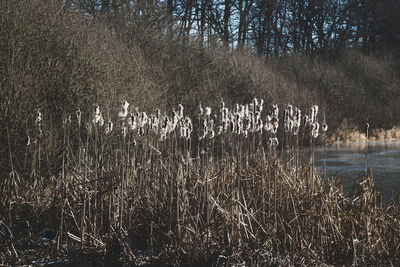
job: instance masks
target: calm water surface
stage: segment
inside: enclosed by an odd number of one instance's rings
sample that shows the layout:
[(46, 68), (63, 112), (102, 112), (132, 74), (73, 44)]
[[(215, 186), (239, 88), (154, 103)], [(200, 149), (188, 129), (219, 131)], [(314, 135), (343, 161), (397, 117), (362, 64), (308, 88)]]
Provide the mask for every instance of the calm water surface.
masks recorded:
[[(333, 145), (325, 147), (325, 158), (323, 147), (318, 147), (316, 151), (316, 166), (322, 175), (324, 168), (324, 160), (326, 163), (326, 176), (336, 176), (338, 175), (342, 177), (343, 187), (345, 192), (351, 191), (352, 186), (355, 178), (359, 177), (365, 170), (365, 144), (341, 144), (339, 145)], [(382, 195), (385, 202), (389, 201), (393, 193), (395, 194), (400, 191), (400, 141), (389, 141), (385, 142), (370, 142), (368, 146), (368, 168), (372, 169), (375, 185), (377, 189)]]

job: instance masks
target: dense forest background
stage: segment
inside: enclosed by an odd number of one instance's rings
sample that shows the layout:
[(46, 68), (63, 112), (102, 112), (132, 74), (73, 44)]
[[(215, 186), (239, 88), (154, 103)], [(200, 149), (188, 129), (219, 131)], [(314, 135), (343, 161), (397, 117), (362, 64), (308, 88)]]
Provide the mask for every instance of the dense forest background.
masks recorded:
[(265, 0), (206, 0), (202, 1), (118, 0), (20, 0), (1, 0), (0, 5), (0, 148), (2, 166), (9, 166), (9, 150), (23, 155), (27, 138), (37, 110), (41, 109), (48, 125), (57, 140), (57, 123), (66, 114), (74, 114), (77, 108), (91, 110), (97, 102), (114, 115), (116, 106), (124, 99), (143, 110), (153, 110), (156, 106), (168, 110), (182, 102), (188, 112), (193, 112), (198, 101), (215, 108), (222, 98), (229, 105), (237, 102), (244, 103), (261, 96), (268, 104), (290, 104), (303, 108), (317, 103), (326, 115), (331, 131), (346, 121), (357, 126), (369, 122), (373, 128), (387, 128), (400, 123), (400, 77), (399, 73), (400, 37), (400, 2), (395, 0)]

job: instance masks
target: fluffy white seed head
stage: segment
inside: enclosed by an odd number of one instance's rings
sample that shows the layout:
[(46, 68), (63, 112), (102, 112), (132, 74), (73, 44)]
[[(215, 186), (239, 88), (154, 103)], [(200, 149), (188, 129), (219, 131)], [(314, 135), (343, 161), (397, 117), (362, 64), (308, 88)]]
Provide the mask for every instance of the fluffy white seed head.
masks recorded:
[(328, 127), (326, 123), (323, 123), (322, 126), (322, 131), (325, 132), (328, 130)]
[(177, 116), (178, 114), (178, 119), (182, 119), (184, 115), (183, 114), (184, 107), (180, 104), (178, 106), (179, 109), (178, 110)]
[(100, 110), (100, 107), (97, 105), (96, 104), (93, 114), (93, 121), (92, 119), (93, 124), (100, 126), (102, 126), (104, 124), (104, 120)]
[(311, 126), (311, 135), (315, 138), (317, 138), (319, 134), (319, 124), (318, 122), (314, 122)]
[(127, 109), (128, 109), (128, 108), (130, 104), (125, 100), (123, 100), (121, 104), (122, 108)]
[(288, 112), (288, 115), (289, 117), (293, 117), (293, 109), (292, 105), (289, 104), (287, 108)]
[(279, 110), (278, 105), (273, 105), (272, 108), (272, 115), (276, 117), (278, 117), (279, 113)]
[(42, 114), (40, 110), (37, 110), (37, 114), (35, 122), (37, 125), (41, 125), (40, 124), (42, 121)]
[(198, 116), (202, 116), (204, 111), (202, 107), (201, 103), (199, 103), (198, 110)]
[(118, 116), (120, 120), (124, 120), (128, 114), (128, 108), (130, 104), (125, 100), (123, 101), (122, 101), (119, 113), (118, 112)]
[(211, 108), (210, 107), (206, 107), (205, 110), (205, 116), (208, 116), (208, 118), (211, 114)]
[(106, 126), (105, 131), (106, 134), (108, 134), (112, 132), (113, 128), (113, 124), (111, 120), (112, 119), (109, 119)]
[(259, 99), (255, 98), (254, 97), (253, 102), (254, 107), (258, 106), (258, 100)]
[(311, 122), (315, 122), (317, 121), (318, 107), (319, 106), (316, 105), (312, 106), (311, 111)]
[(122, 131), (122, 136), (125, 138), (127, 134), (127, 127), (124, 125), (123, 124)]
[(78, 108), (76, 111), (76, 115), (79, 128), (81, 125), (81, 111), (79, 107)]

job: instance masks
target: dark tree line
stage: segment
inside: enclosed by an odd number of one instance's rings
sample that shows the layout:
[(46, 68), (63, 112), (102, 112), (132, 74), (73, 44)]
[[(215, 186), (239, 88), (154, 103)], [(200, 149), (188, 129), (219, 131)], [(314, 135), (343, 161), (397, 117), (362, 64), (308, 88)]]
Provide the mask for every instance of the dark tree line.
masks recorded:
[(300, 52), (307, 53), (316, 51), (321, 52), (349, 47), (355, 47), (367, 50), (385, 50), (396, 51), (400, 40), (400, 1), (395, 0), (219, 0), (70, 0), (64, 0), (63, 5), (70, 7), (78, 8), (94, 17), (99, 17), (104, 19), (112, 25), (116, 31), (133, 40), (138, 39), (145, 41), (148, 30), (157, 30), (164, 33), (168, 33), (181, 37), (199, 40), (201, 45), (210, 46), (222, 46), (234, 49), (240, 49), (245, 46), (253, 48), (258, 54), (269, 55), (276, 55), (293, 52)]

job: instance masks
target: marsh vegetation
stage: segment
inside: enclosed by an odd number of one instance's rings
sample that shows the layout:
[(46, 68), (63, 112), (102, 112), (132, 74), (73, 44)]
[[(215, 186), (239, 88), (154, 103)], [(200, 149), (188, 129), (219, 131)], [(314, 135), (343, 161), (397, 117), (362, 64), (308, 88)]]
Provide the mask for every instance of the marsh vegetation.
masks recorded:
[(396, 194), (391, 201), (383, 202), (373, 183), (373, 178), (367, 167), (359, 173), (350, 192), (343, 192), (341, 180), (317, 172), (315, 168), (315, 146), (351, 138), (366, 141), (366, 122), (370, 125), (369, 138), (398, 137), (400, 89), (398, 51), (398, 4), (394, 1), (348, 1), (337, 7), (334, 0), (315, 5), (315, 1), (267, 1), (247, 1), (171, 1), (80, 1), (0, 0), (0, 264), (12, 265), (53, 263), (74, 265), (84, 262), (93, 264), (228, 265), (354, 265), (399, 263), (400, 211)]
[(3, 256), (13, 263), (37, 261), (37, 256), (27, 256), (23, 250), (39, 249), (29, 236), (44, 237), (39, 233), (45, 226), (49, 241), (47, 247), (54, 260), (70, 262), (77, 248), (95, 250), (105, 263), (156, 264), (238, 264), (244, 262), (251, 264), (344, 264), (390, 263), (398, 261), (399, 206), (394, 203), (385, 206), (375, 188), (371, 176), (366, 173), (357, 180), (351, 193), (344, 194), (340, 180), (322, 179), (314, 168), (314, 146), (317, 141), (325, 138), (326, 125), (316, 106), (304, 112), (289, 105), (280, 113), (277, 105), (272, 105), (263, 113), (263, 100), (254, 99), (251, 103), (228, 108), (222, 102), (216, 112), (200, 105), (196, 117), (190, 118), (184, 114), (184, 108), (181, 104), (169, 114), (156, 110), (152, 115), (132, 107), (124, 100), (119, 109), (101, 109), (97, 104), (89, 114), (79, 111), (65, 115), (58, 123), (63, 142), (56, 145), (48, 126), (48, 116), (39, 110), (30, 128), (24, 161), (25, 173), (21, 173), (14, 165), (2, 190), (4, 203), (8, 204), (9, 227), (2, 222)]

